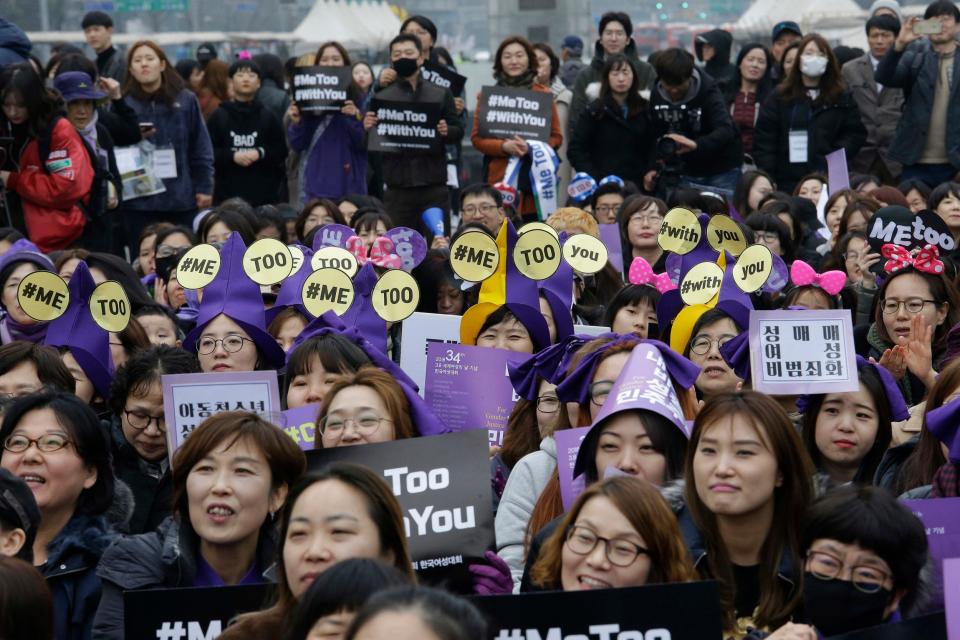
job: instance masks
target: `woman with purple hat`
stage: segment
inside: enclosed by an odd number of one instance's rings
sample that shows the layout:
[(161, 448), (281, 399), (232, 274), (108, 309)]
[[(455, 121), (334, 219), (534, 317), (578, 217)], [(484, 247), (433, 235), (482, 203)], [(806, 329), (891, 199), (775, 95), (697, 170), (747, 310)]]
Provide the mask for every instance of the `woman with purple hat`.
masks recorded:
[(683, 354), (702, 369), (695, 383), (698, 394), (705, 398), (718, 393), (735, 391), (742, 381), (721, 356), (721, 347), (741, 333), (742, 329), (730, 314), (721, 309), (715, 308), (706, 311), (695, 323), (691, 332), (691, 337), (684, 349)]
[(803, 405), (803, 441), (812, 460), (818, 469), (816, 480), (821, 491), (833, 486), (854, 482), (864, 484), (872, 483), (878, 466), (891, 441), (891, 422), (906, 420), (910, 416), (894, 377), (885, 369), (858, 357), (859, 390), (851, 392), (811, 395), (797, 403)]
[(29, 240), (21, 239), (13, 243), (8, 251), (0, 257), (0, 305), (5, 313), (0, 321), (0, 343), (6, 344), (16, 340), (24, 340), (36, 343), (42, 342), (46, 334), (48, 323), (35, 320), (26, 314), (17, 302), (17, 293), (20, 282), (31, 273), (43, 270), (55, 271), (53, 263)]
[(195, 328), (186, 336), (183, 347), (198, 352), (201, 371), (206, 372), (231, 372), (281, 368), (286, 356), (276, 341), (266, 330), (263, 303), (259, 286), (246, 275), (242, 265), (245, 246), (239, 234), (231, 234), (221, 250), (221, 263), (216, 279), (204, 289)]

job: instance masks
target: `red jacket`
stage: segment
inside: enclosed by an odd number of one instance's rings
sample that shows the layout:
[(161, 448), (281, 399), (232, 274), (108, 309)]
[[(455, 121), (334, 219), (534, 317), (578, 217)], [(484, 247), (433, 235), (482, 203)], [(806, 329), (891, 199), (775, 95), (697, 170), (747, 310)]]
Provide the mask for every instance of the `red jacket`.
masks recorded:
[(19, 171), (10, 173), (6, 183), (7, 188), (16, 192), (21, 198), (29, 238), (45, 253), (66, 248), (81, 236), (85, 223), (85, 217), (77, 203), (88, 200), (95, 172), (79, 134), (66, 118), (59, 118), (51, 135), (49, 156), (44, 160), (47, 170), (42, 169), (39, 148), (39, 140), (35, 137), (25, 147), (19, 158)]

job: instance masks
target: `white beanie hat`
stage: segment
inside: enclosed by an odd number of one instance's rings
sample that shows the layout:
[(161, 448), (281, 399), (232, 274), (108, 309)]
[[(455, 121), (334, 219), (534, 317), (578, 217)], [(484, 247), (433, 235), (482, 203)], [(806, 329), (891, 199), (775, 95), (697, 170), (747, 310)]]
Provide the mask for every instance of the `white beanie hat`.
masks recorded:
[(868, 10), (868, 18), (873, 17), (878, 9), (888, 9), (895, 12), (898, 20), (903, 21), (903, 17), (901, 11), (901, 6), (897, 0), (875, 0)]

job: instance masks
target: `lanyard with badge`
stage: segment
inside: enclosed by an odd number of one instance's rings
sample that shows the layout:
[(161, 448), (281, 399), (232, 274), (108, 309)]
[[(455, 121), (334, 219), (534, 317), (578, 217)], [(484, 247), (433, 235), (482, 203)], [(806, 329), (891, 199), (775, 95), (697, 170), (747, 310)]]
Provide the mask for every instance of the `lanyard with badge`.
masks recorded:
[(803, 164), (808, 162), (808, 128), (800, 129), (794, 127), (796, 108), (796, 104), (791, 110), (791, 115), (790, 126), (788, 130), (788, 138), (789, 158), (790, 164)]

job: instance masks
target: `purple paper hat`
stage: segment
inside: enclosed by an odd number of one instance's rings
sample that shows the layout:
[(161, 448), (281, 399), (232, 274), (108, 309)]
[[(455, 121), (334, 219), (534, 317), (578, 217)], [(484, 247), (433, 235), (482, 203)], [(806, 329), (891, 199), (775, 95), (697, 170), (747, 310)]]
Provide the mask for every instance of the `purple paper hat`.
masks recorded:
[(387, 352), (387, 322), (375, 313), (372, 302), (372, 294), (378, 279), (376, 271), (372, 262), (366, 262), (353, 279), (355, 296), (350, 308), (342, 315), (342, 320), (347, 326), (356, 327), (361, 334), (383, 353)]
[(564, 402), (575, 402), (583, 405), (589, 397), (594, 375), (603, 354), (613, 346), (624, 344), (648, 344), (659, 350), (670, 376), (681, 388), (688, 389), (693, 385), (700, 373), (700, 368), (691, 361), (675, 352), (667, 345), (657, 340), (637, 338), (635, 334), (624, 334), (606, 333), (597, 338), (611, 338), (610, 342), (583, 358), (577, 366), (557, 387), (556, 391), (559, 399)]
[(544, 379), (554, 384), (558, 383), (566, 370), (573, 355), (587, 342), (594, 337), (587, 336), (570, 335), (551, 346), (542, 350), (519, 364), (508, 363), (507, 368), (512, 385), (517, 394), (529, 401), (533, 401), (537, 396), (540, 380)]
[(189, 351), (195, 350), (197, 341), (207, 325), (222, 313), (238, 324), (253, 340), (266, 364), (275, 369), (281, 368), (284, 364), (285, 354), (275, 339), (266, 332), (265, 317), (260, 287), (247, 276), (243, 269), (243, 257), (246, 247), (239, 234), (233, 233), (220, 250), (221, 264), (217, 275), (211, 284), (204, 288), (199, 308), (196, 326), (186, 337), (182, 346)]
[[(892, 421), (904, 421), (910, 419), (910, 414), (902, 393), (895, 378), (886, 368), (876, 363), (871, 362), (858, 354), (856, 360), (858, 371), (867, 368), (872, 368), (879, 378), (884, 389), (884, 393), (889, 405)], [(806, 413), (810, 400), (810, 393), (798, 397), (796, 401), (797, 410), (801, 413)]]
[(960, 464), (960, 399), (955, 399), (950, 402), (927, 412), (925, 418), (926, 426), (930, 433), (948, 447), (948, 460), (954, 464)]
[(599, 436), (605, 421), (613, 415), (626, 411), (640, 410), (653, 412), (665, 418), (675, 425), (689, 438), (690, 433), (662, 351), (651, 343), (636, 345), (611, 389), (600, 411), (580, 446), (573, 473), (575, 478), (583, 473), (595, 448), (592, 444)]
[(749, 381), (751, 372), (749, 340), (749, 331), (742, 331), (740, 334), (726, 342), (720, 349), (721, 356), (728, 366), (734, 371), (738, 378), (744, 381)]
[(407, 374), (382, 351), (377, 349), (356, 327), (346, 325), (343, 320), (332, 311), (328, 311), (310, 322), (293, 343), (287, 355), (288, 359), (300, 345), (311, 338), (331, 334), (337, 334), (356, 344), (371, 360), (374, 365), (390, 374), (399, 384), (410, 406), (411, 416), (418, 433), (423, 436), (437, 435), (451, 431), (418, 394), (418, 386)]
[(468, 309), (461, 319), (461, 342), (465, 344), (475, 344), (479, 331), (487, 317), (505, 305), (517, 319), (527, 330), (534, 345), (534, 350), (538, 351), (550, 345), (549, 329), (540, 311), (538, 283), (521, 274), (513, 261), (513, 252), (518, 236), (510, 220), (504, 220), (496, 239), (500, 255), (500, 265), (494, 274), (481, 284), (479, 302)]
[[(566, 260), (561, 260), (559, 266), (554, 274), (548, 278), (538, 283), (539, 292), (543, 295), (551, 309), (556, 329), (556, 341), (560, 341), (574, 334), (574, 326), (571, 311), (573, 300), (573, 269)], [(560, 232), (560, 239), (561, 247), (567, 238), (567, 232)]]
[(14, 241), (10, 247), (0, 258), (0, 271), (10, 264), (22, 261), (31, 262), (43, 270), (56, 271), (53, 262), (44, 254), (39, 249), (35, 244), (24, 238)]
[(90, 298), (96, 286), (87, 266), (84, 262), (79, 262), (68, 284), (68, 288), (70, 295), (69, 304), (62, 316), (49, 322), (44, 343), (52, 347), (64, 347), (68, 349), (96, 389), (101, 398), (108, 399), (110, 386), (114, 373), (114, 367), (109, 342), (109, 334), (94, 321), (89, 308)]
[(302, 291), (303, 283), (311, 273), (311, 267), (310, 262), (314, 252), (309, 248), (300, 246), (304, 256), (303, 263), (298, 271), (283, 281), (274, 304), (270, 309), (265, 310), (265, 326), (269, 326), (272, 321), (284, 310), (293, 307), (308, 321), (314, 317), (303, 304), (302, 297)]

